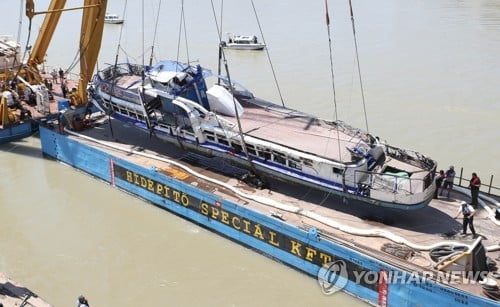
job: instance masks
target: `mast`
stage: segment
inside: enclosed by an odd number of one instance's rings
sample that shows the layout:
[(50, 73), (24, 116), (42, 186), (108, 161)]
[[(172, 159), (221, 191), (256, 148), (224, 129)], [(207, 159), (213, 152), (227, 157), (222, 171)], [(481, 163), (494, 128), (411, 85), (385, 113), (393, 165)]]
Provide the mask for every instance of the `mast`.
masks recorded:
[[(233, 101), (237, 122), (239, 134), (243, 151), (244, 151), (245, 155), (251, 169), (254, 174), (258, 174), (258, 173), (250, 156), (248, 153), (247, 147), (244, 138), (244, 136), (239, 116), (239, 114), (236, 103), (236, 99), (234, 95), (234, 88), (231, 80), (228, 66), (227, 61), (224, 50), (220, 48), (224, 65), (227, 75), (230, 90), (232, 95)], [(216, 14), (213, 3), (213, 0), (211, 0), (213, 14), (217, 29), (219, 30)], [(222, 38), (221, 33), (217, 30), (219, 39), (219, 45), (223, 44), (222, 43)]]

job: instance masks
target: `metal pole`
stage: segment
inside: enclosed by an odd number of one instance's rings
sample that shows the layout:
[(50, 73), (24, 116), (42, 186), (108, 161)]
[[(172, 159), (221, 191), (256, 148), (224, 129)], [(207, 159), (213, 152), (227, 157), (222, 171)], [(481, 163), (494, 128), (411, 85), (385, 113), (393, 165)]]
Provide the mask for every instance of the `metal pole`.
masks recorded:
[(98, 7), (102, 4), (93, 4), (95, 5), (78, 6), (80, 7), (67, 8), (51, 10), (35, 12), (29, 11), (25, 12), (29, 19), (36, 15), (44, 14), (48, 14), (61, 12), (70, 11), (76, 10), (85, 9), (96, 7)]
[(357, 172), (355, 169), (354, 174), (354, 182), (356, 185), (358, 193), (359, 193), (359, 185), (356, 179)]
[[(218, 62), (218, 76), (222, 75), (221, 74), (221, 69), (222, 53), (222, 47), (223, 49), (222, 43), (219, 43)], [(221, 80), (219, 76), (218, 79), (217, 84), (220, 85), (220, 82)]]
[(461, 186), (462, 179), (463, 173), (463, 167), (461, 167), (461, 170), (459, 180), (459, 186)]
[(488, 190), (488, 194), (491, 194), (491, 189), (494, 176), (495, 175), (491, 175), (490, 180), (490, 182)]

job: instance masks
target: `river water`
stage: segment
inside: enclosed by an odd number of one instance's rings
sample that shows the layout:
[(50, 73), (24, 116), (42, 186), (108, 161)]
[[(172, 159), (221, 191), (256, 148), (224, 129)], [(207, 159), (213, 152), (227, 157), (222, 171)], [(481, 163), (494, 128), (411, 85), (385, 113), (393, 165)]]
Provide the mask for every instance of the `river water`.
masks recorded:
[[(22, 282), (56, 305), (72, 305), (79, 294), (86, 294), (93, 306), (132, 305), (313, 305), (339, 304), (355, 306), (364, 304), (342, 293), (329, 297), (322, 294), (315, 280), (126, 194), (113, 189), (86, 175), (42, 157), (36, 136), (20, 142), (0, 146), (0, 271)], [(386, 0), (378, 1), (354, 0), (354, 10), (369, 129), (374, 134), (394, 145), (419, 151), (437, 160), (443, 169), (452, 164), (459, 168), (464, 166), (467, 178), (473, 170), (488, 184), (490, 175), (495, 175), (494, 185), (500, 186), (499, 142), (500, 94), (499, 77), (500, 57), (500, 3), (495, 0), (426, 0), (412, 1)], [(286, 105), (333, 120), (334, 112), (324, 5), (324, 1), (254, 0), (282, 93)], [(217, 34), (210, 1), (185, 0), (187, 48), (183, 35), (178, 49), (181, 1), (163, 1), (155, 49), (155, 59), (175, 59), (195, 61), (215, 70), (217, 66)], [(329, 1), (338, 117), (353, 126), (366, 128), (347, 1)], [(143, 35), (141, 1), (128, 1), (121, 43), (120, 61), (142, 62), (144, 37), (145, 63), (149, 61), (158, 0), (144, 1), (145, 30)], [(230, 74), (260, 97), (280, 101), (265, 52), (247, 52), (227, 51)], [(77, 51), (80, 20), (78, 12), (68, 12), (63, 15), (48, 52), (47, 66), (69, 68)], [(260, 34), (250, 1), (224, 1), (223, 31), (238, 34)], [(17, 35), (19, 0), (1, 0), (0, 11), (4, 12), (0, 26), (2, 34)], [(120, 26), (106, 24), (99, 65), (114, 62), (120, 33)], [(126, 0), (109, 1), (108, 11), (122, 15)], [(31, 37), (36, 37), (43, 17), (34, 17)], [(24, 18), (22, 33), (23, 48), (27, 35), (27, 22)], [(37, 10), (46, 9), (49, 0), (37, 1)], [(221, 1), (214, 1), (217, 12)], [(69, 1), (72, 6), (83, 1)]]

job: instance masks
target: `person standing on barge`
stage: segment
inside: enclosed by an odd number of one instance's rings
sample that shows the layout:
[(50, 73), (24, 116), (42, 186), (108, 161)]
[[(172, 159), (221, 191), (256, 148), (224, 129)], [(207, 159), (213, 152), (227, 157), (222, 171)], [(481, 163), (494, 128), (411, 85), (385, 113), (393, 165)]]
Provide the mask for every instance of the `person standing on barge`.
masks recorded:
[(476, 210), (478, 206), (478, 200), (479, 190), (481, 185), (481, 181), (479, 177), (478, 178), (477, 173), (473, 172), (475, 173), (472, 173), (472, 177), (470, 181), (469, 187), (471, 191), (471, 200), (472, 198), (471, 204)]
[(438, 175), (436, 177), (436, 188), (434, 196), (434, 199), (438, 199), (438, 194), (440, 187), (441, 189), (442, 183), (443, 181), (446, 176), (445, 175), (444, 170), (440, 170)]
[(475, 239), (476, 233), (473, 224), (473, 218), (476, 213), (476, 210), (470, 205), (465, 202), (462, 202), (461, 206), (456, 216), (454, 217), (457, 218), (461, 213), (463, 216), (463, 230), (462, 235), (465, 236), (467, 235), (467, 227), (468, 225)]
[(445, 174), (446, 176), (444, 180), (444, 183), (443, 188), (441, 191), (440, 195), (442, 195), (444, 189), (445, 190), (446, 188), (447, 192), (447, 198), (451, 197), (450, 196), (450, 193), (453, 187), (454, 179), (455, 175), (454, 166), (450, 166), (450, 167), (446, 172)]
[(62, 84), (64, 81), (64, 72), (62, 68), (60, 68), (58, 74), (59, 72), (59, 76)]

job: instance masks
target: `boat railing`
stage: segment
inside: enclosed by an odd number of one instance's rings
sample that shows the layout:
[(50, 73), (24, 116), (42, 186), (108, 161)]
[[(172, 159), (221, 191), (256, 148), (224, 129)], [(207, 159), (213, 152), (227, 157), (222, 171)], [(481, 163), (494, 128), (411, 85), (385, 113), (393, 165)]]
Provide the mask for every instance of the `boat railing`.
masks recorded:
[[(484, 182), (481, 185), (480, 191), (489, 194), (489, 195), (500, 196), (500, 187), (495, 186), (493, 185), (494, 181), (494, 176), (493, 174), (489, 176), (489, 178), (488, 183)], [(468, 178), (464, 177), (464, 169), (462, 166), (460, 169), (460, 175), (455, 179), (458, 179), (458, 186), (466, 188), (469, 188), (469, 183), (471, 178)]]
[(366, 143), (370, 143), (370, 138), (374, 138), (362, 129), (358, 128), (356, 128), (340, 120), (335, 121), (323, 120), (325, 123), (333, 127), (333, 129), (337, 130), (352, 137), (356, 137)]
[(140, 95), (120, 86), (116, 85), (112, 81), (104, 80), (101, 79), (99, 85), (100, 89), (105, 93), (112, 96), (137, 104), (140, 104)]
[(111, 65), (108, 67), (100, 71), (100, 75), (101, 79), (108, 80), (110, 80), (120, 76), (127, 75), (140, 75), (143, 73), (144, 69), (145, 68), (141, 65), (128, 63), (122, 63), (115, 65)]
[[(53, 70), (57, 71), (61, 68), (59, 66), (45, 65), (45, 64), (40, 68), (42, 68), (41, 72), (43, 73), (41, 74), (50, 74)], [(71, 71), (67, 70), (64, 73), (64, 75), (65, 79), (70, 80), (78, 80), (80, 76), (79, 73), (75, 73)], [(59, 74), (57, 74), (57, 78), (59, 78)]]
[(395, 193), (415, 194), (424, 192), (432, 183), (432, 179), (430, 173), (421, 178), (412, 178), (393, 174), (381, 173), (375, 173), (368, 171), (355, 170), (354, 175), (354, 182), (364, 189), (367, 187), (374, 190), (383, 190)]
[(413, 166), (428, 170), (432, 170), (436, 167), (436, 162), (429, 158), (415, 151), (404, 149), (399, 148), (386, 144), (386, 149), (387, 155), (397, 160), (403, 161)]

